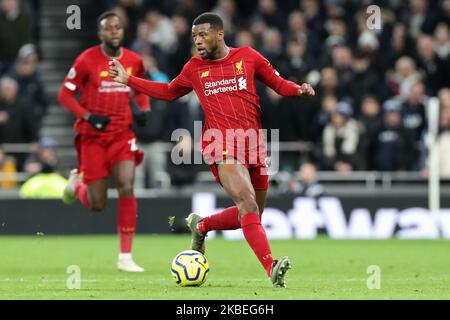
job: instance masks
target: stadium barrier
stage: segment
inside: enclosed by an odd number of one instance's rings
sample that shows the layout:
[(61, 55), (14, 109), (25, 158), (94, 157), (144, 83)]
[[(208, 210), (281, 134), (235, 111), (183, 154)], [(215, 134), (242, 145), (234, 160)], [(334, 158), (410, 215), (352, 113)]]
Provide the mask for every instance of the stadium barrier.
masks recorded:
[[(361, 195), (344, 194), (338, 197), (330, 197), (315, 199), (273, 195), (269, 197), (263, 219), (269, 239), (313, 239), (323, 234), (333, 239), (387, 239), (391, 238), (406, 239), (450, 239), (450, 205), (449, 196), (442, 200), (442, 209), (433, 216), (427, 208), (427, 192), (416, 194), (409, 192), (391, 192)], [(0, 203), (0, 235), (50, 235), (83, 234), (107, 234), (114, 233), (116, 229), (117, 199), (111, 199), (104, 213), (92, 213), (80, 205), (66, 206), (57, 200), (35, 200), (3, 199)], [(196, 212), (203, 215), (209, 214), (231, 205), (230, 199), (221, 194), (199, 192), (189, 195), (164, 196), (152, 198), (139, 198), (138, 234), (161, 234), (174, 232), (178, 233), (187, 232), (184, 226), (183, 218), (190, 212)], [(242, 231), (224, 231), (223, 236), (227, 239), (242, 239)], [(171, 216), (175, 217), (173, 226), (169, 226), (168, 221)], [(212, 231), (207, 238), (212, 239), (217, 235)]]

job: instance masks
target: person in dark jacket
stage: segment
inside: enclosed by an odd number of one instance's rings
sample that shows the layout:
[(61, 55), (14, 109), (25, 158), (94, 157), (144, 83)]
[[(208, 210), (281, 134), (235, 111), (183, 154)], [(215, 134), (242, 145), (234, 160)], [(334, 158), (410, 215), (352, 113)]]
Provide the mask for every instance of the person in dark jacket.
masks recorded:
[(414, 157), (417, 157), (414, 151), (414, 146), (413, 142), (402, 124), (401, 111), (401, 106), (399, 102), (393, 99), (386, 101), (383, 105), (383, 109), (384, 113), (383, 118), (383, 128), (378, 135), (376, 149), (375, 166), (375, 170), (386, 171), (411, 170), (414, 162)]
[(48, 103), (45, 93), (44, 84), (37, 69), (38, 59), (36, 48), (33, 44), (25, 44), (19, 51), (16, 62), (9, 72), (9, 75), (17, 81), (19, 85), (19, 96), (28, 96), (33, 103), (29, 106), (32, 107), (30, 111), (36, 116), (39, 122), (46, 114)]
[(319, 198), (327, 195), (324, 187), (319, 181), (317, 175), (317, 171), (316, 166), (310, 162), (306, 162), (301, 165), (299, 169), (300, 177), (301, 180), (299, 184), (296, 179), (291, 180), (289, 184), (289, 189), (287, 193), (289, 195), (294, 195), (300, 197), (304, 197)]
[(16, 56), (19, 50), (24, 44), (29, 43), (32, 39), (31, 19), (28, 13), (21, 5), (20, 0), (11, 0), (5, 1), (1, 0), (0, 5), (0, 76), (8, 70), (13, 63)]
[[(2, 77), (0, 80), (0, 143), (32, 143), (36, 144), (38, 140), (38, 132), (34, 115), (28, 111), (31, 101), (25, 96), (18, 96), (19, 87), (17, 81), (8, 77)], [(17, 156), (18, 164), (17, 168), (21, 169), (26, 156), (25, 155), (21, 156)]]

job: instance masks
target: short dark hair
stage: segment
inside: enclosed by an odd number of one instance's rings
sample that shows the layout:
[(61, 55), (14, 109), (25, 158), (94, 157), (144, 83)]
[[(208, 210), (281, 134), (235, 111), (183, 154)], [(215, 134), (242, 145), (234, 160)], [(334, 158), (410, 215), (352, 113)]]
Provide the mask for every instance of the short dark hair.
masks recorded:
[(194, 25), (196, 25), (208, 23), (214, 28), (218, 30), (223, 30), (223, 21), (220, 16), (214, 13), (210, 12), (205, 12), (194, 19), (193, 24)]
[(113, 11), (107, 11), (103, 13), (102, 13), (97, 19), (96, 23), (98, 31), (100, 29), (101, 21), (109, 17), (114, 16), (120, 19), (119, 15)]

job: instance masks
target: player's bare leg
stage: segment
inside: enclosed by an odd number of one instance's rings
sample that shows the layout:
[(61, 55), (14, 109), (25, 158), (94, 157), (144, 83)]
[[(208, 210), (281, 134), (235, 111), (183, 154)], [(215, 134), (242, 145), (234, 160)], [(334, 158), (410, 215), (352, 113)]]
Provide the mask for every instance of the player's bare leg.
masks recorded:
[(263, 212), (265, 207), (267, 195), (267, 190), (255, 190), (256, 201), (258, 206), (260, 215), (262, 215)]
[(100, 212), (104, 210), (106, 206), (107, 200), (107, 194), (108, 186), (107, 179), (105, 178), (103, 179), (97, 180), (87, 184), (87, 190), (88, 190), (87, 194), (91, 210), (96, 212)]
[(248, 169), (241, 163), (223, 163), (218, 166), (220, 180), (225, 190), (232, 198), (239, 210), (240, 223), (245, 237), (248, 243), (253, 250), (263, 266), (271, 280), (273, 285), (282, 287), (286, 286), (284, 278), (286, 273), (290, 267), (290, 263), (289, 258), (284, 257), (278, 261), (273, 259), (271, 252), (270, 246), (260, 220), (260, 215), (263, 209), (258, 207), (258, 203), (264, 207), (266, 192), (255, 192), (253, 187)]
[(204, 254), (205, 252), (205, 238), (208, 232), (212, 230), (220, 231), (227, 230), (235, 230), (241, 228), (241, 225), (239, 219), (239, 210), (237, 206), (231, 206), (219, 212), (206, 217), (203, 217), (195, 213), (191, 213), (186, 219), (186, 223), (191, 232), (192, 239), (191, 244), (191, 249), (198, 251)]
[(101, 211), (105, 208), (106, 204), (107, 196), (107, 183), (106, 179), (102, 179), (86, 184), (82, 180), (82, 178), (77, 169), (73, 169), (70, 174), (69, 178), (68, 183), (65, 188), (63, 194), (63, 202), (66, 204), (73, 204), (77, 199), (83, 204), (90, 209), (97, 212)]
[(118, 270), (129, 272), (142, 272), (145, 270), (135, 263), (132, 258), (132, 244), (136, 228), (137, 210), (137, 204), (133, 189), (135, 170), (135, 162), (130, 160), (125, 160), (117, 163), (113, 168), (113, 176), (115, 184), (119, 194), (118, 230), (120, 243), (120, 252), (117, 265)]

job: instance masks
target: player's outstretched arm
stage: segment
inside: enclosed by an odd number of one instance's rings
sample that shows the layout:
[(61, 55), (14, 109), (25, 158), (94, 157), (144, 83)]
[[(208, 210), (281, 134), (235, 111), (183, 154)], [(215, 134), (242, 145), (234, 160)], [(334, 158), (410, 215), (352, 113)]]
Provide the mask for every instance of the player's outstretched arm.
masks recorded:
[(260, 53), (253, 49), (249, 47), (250, 53), (253, 57), (255, 62), (255, 75), (257, 79), (258, 79), (271, 88), (279, 94), (283, 96), (291, 97), (302, 96), (314, 96), (315, 92), (311, 85), (306, 83), (299, 85), (291, 81), (284, 79), (273, 67), (268, 60), (263, 57)]
[(129, 86), (130, 87), (151, 97), (162, 100), (167, 100), (169, 101), (174, 100), (188, 93), (193, 89), (181, 86), (180, 86), (174, 81), (167, 83), (152, 81), (128, 75), (122, 65), (116, 60), (112, 60), (110, 63), (109, 74), (111, 78), (115, 81)]

